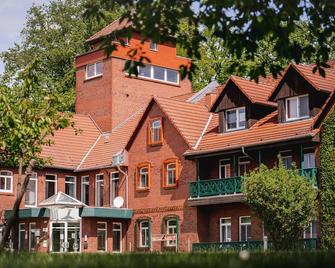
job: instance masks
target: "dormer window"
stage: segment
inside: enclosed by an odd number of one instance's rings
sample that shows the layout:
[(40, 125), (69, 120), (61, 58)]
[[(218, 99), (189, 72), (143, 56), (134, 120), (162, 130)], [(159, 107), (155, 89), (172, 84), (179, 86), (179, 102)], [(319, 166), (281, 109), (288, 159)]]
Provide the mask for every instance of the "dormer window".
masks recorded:
[(241, 107), (237, 108), (226, 110), (226, 127), (227, 131), (239, 130), (240, 129), (245, 129), (246, 125), (246, 118), (245, 111), (245, 107)]
[(286, 110), (286, 121), (296, 120), (301, 119), (308, 118), (309, 116), (309, 100), (308, 95), (302, 95), (295, 97), (287, 98), (285, 102)]
[(86, 79), (90, 79), (95, 77), (99, 77), (102, 76), (103, 70), (103, 62), (101, 61), (99, 62), (95, 62), (97, 63), (90, 64), (86, 66)]
[(151, 40), (150, 41), (150, 50), (157, 51), (158, 51), (158, 47), (157, 43)]

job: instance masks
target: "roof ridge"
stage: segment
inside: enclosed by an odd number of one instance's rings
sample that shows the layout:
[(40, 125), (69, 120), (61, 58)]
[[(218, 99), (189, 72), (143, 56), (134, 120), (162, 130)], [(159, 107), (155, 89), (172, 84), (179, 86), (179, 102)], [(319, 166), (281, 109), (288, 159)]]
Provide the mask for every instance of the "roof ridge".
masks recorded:
[(193, 147), (193, 148), (195, 151), (198, 147), (200, 143), (208, 128), (213, 117), (213, 115), (214, 114), (210, 113), (207, 121), (206, 124), (203, 129), (202, 132), (199, 137), (196, 143)]
[(100, 134), (90, 148), (84, 156), (77, 167), (76, 166), (75, 170), (79, 170), (82, 165), (85, 161), (89, 155), (100, 139), (103, 134)]
[(127, 118), (116, 126), (109, 132), (102, 133), (105, 134), (112, 133), (121, 128), (126, 124), (132, 119), (145, 109), (145, 107), (142, 107)]
[(189, 102), (187, 101), (178, 100), (170, 98), (164, 97), (162, 97), (154, 95), (153, 98), (157, 100), (161, 99), (170, 101), (175, 102), (182, 103), (188, 105), (192, 105), (200, 107), (204, 107), (204, 108), (206, 107), (202, 104)]

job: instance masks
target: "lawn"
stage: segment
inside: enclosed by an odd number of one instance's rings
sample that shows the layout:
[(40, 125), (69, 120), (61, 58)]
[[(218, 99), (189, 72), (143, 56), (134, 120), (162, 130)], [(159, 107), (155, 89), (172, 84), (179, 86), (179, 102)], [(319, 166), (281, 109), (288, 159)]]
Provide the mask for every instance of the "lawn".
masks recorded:
[(0, 254), (0, 267), (13, 268), (23, 267), (28, 268), (36, 267), (47, 268), (56, 268), (64, 267), (77, 268), (94, 267), (101, 268), (106, 267), (111, 268), (115, 267), (140, 268), (150, 267), (159, 268), (178, 267), (189, 268), (209, 268), (213, 267), (228, 268), (260, 268), (264, 267), (279, 268), (288, 268), (331, 267), (335, 267), (335, 252), (284, 252), (252, 253), (249, 258), (245, 259), (234, 253), (218, 253), (176, 254), (125, 254), (121, 255), (103, 254), (30, 254), (26, 253), (16, 254)]

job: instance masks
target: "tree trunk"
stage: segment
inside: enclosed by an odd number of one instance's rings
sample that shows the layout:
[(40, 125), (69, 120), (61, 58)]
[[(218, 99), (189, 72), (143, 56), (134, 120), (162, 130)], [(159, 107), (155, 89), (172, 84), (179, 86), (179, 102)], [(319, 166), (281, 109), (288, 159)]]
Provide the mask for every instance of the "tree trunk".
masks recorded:
[(20, 205), (28, 184), (35, 164), (35, 160), (30, 160), (28, 166), (25, 171), (25, 177), (22, 185), (18, 191), (17, 194), (15, 202), (13, 206), (12, 213), (8, 219), (7, 220), (2, 240), (0, 244), (0, 251), (2, 251), (5, 247), (7, 241), (8, 241), (10, 234), (10, 232), (15, 223), (17, 222), (19, 210)]

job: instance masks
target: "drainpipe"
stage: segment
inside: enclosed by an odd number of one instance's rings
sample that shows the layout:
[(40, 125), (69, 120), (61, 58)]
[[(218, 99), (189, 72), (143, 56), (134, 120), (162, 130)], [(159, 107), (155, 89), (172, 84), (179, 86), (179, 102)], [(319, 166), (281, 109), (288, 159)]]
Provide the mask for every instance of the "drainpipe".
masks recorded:
[(126, 180), (126, 208), (128, 208), (128, 174), (121, 169), (119, 165), (115, 166), (117, 167), (118, 171), (122, 173), (124, 176), (125, 174)]
[(251, 159), (253, 158), (248, 154), (245, 152), (245, 148), (243, 145), (241, 149), (242, 149), (242, 154), (246, 156)]

